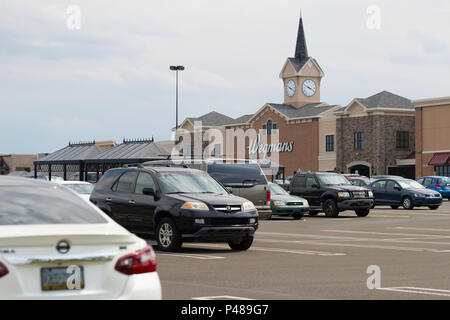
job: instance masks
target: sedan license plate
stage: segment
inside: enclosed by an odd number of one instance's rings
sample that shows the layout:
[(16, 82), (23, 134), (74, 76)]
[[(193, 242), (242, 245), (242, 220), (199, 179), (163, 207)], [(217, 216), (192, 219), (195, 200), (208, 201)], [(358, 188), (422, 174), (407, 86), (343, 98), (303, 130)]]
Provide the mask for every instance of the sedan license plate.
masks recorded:
[[(75, 266), (79, 268), (79, 272), (70, 270), (69, 272), (67, 267), (61, 267), (41, 268), (41, 283), (43, 291), (64, 290), (69, 290), (68, 283), (69, 277), (72, 277), (70, 282), (76, 284), (77, 279), (79, 282), (79, 287), (74, 286), (73, 290), (80, 289), (84, 289), (84, 270), (82, 266)], [(78, 277), (78, 279), (75, 278)]]

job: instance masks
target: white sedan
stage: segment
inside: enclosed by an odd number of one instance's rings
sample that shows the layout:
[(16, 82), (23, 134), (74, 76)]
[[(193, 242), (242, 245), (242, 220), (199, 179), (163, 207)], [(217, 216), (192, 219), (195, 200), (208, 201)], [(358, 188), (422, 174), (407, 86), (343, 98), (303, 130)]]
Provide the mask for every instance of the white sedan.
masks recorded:
[(132, 234), (114, 222), (105, 214), (92, 204), (80, 200), (73, 192), (53, 183), (9, 177), (0, 177), (0, 299), (161, 299), (161, 286), (156, 267), (155, 252), (145, 241)]
[(66, 187), (70, 189), (76, 193), (82, 198), (87, 201), (89, 201), (90, 195), (93, 189), (94, 189), (94, 185), (88, 182), (80, 181), (66, 181), (62, 180), (64, 181), (54, 181), (57, 183)]

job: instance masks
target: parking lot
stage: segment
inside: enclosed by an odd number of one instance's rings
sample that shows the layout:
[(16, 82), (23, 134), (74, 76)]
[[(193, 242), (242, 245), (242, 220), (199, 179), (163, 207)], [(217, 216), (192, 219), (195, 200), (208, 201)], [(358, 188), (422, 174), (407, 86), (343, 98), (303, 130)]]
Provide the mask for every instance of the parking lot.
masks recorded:
[[(411, 210), (394, 210), (388, 207), (378, 207), (372, 210), (368, 217), (360, 218), (350, 211), (342, 212), (338, 218), (326, 218), (321, 214), (315, 217), (306, 216), (301, 220), (295, 221), (289, 218), (277, 218), (261, 221), (252, 247), (246, 252), (232, 252), (227, 244), (185, 243), (180, 252), (172, 253), (157, 252), (158, 269), (163, 289), (163, 299), (379, 299), (449, 299), (450, 293), (450, 203), (445, 199), (443, 205), (437, 210), (422, 208)], [(367, 280), (371, 274), (367, 273), (368, 266), (379, 266), (381, 273), (381, 288), (372, 290), (367, 288)]]

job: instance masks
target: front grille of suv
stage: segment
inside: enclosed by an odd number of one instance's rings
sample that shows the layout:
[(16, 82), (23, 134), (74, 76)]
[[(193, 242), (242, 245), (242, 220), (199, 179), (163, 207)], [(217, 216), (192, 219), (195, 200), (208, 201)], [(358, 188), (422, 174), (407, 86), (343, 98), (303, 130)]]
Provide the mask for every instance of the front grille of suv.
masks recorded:
[(367, 193), (364, 191), (356, 191), (352, 192), (353, 194), (353, 198), (365, 198), (367, 197)]

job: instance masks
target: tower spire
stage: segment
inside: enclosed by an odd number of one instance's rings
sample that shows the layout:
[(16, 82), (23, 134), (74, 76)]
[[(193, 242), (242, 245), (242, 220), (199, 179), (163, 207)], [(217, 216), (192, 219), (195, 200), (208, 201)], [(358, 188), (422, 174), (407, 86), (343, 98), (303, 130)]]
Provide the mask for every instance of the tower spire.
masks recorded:
[(306, 41), (304, 33), (303, 23), (302, 18), (302, 14), (300, 10), (300, 18), (298, 32), (297, 41), (296, 45), (295, 58), (300, 60), (301, 61), (307, 58), (308, 58), (308, 54), (307, 50)]

